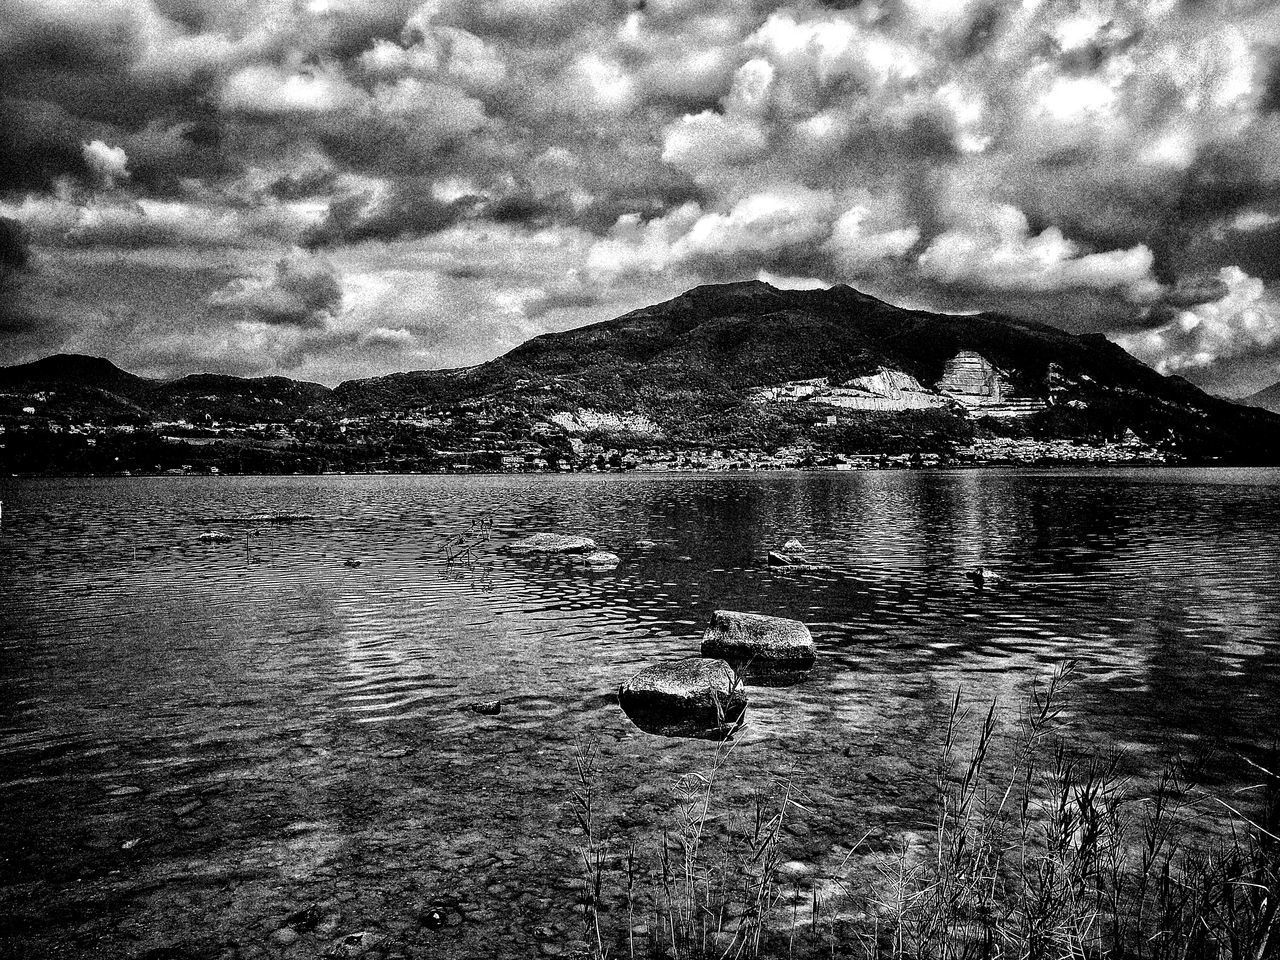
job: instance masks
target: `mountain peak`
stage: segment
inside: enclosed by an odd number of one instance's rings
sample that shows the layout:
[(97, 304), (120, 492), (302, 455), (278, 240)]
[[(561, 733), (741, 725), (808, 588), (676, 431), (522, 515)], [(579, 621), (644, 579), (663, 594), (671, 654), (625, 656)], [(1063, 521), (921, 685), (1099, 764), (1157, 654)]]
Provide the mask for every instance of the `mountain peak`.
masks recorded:
[(742, 303), (767, 303), (774, 302), (808, 308), (818, 305), (842, 307), (864, 307), (870, 305), (893, 306), (882, 300), (842, 282), (828, 287), (779, 287), (759, 279), (700, 285), (685, 292), (678, 300), (694, 300), (702, 302), (714, 300)]
[(27, 379), (53, 383), (71, 383), (82, 386), (105, 387), (133, 386), (144, 384), (145, 380), (121, 369), (108, 359), (102, 357), (72, 353), (59, 353), (27, 363), (5, 368), (2, 373), (6, 379), (13, 380)]
[(683, 297), (702, 298), (712, 296), (734, 296), (755, 297), (781, 293), (779, 289), (762, 280), (754, 279), (721, 283), (702, 284), (685, 292)]

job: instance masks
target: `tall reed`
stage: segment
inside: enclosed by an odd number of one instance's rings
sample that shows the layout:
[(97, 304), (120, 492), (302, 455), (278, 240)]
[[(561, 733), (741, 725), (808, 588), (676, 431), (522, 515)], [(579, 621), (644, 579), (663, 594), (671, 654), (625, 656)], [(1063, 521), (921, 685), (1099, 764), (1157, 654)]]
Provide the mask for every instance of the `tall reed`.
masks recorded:
[(1266, 960), (1280, 957), (1280, 780), (1269, 764), (1243, 760), (1256, 780), (1231, 798), (1219, 798), (1194, 787), (1176, 765), (1147, 785), (1125, 776), (1124, 757), (1073, 740), (1063, 704), (1077, 670), (1070, 662), (1033, 687), (1014, 724), (1005, 725), (997, 702), (974, 711), (957, 690), (944, 725), (936, 758), (932, 820), (923, 835), (903, 835), (894, 853), (873, 856), (863, 848), (866, 834), (849, 844), (847, 855), (809, 878), (807, 890), (783, 877), (788, 818), (807, 813), (791, 780), (772, 782), (735, 807), (723, 798), (739, 740), (720, 743), (703, 770), (684, 775), (673, 784), (674, 808), (658, 838), (627, 837), (612, 841), (601, 828), (598, 753), (579, 754), (577, 794), (584, 915), (594, 955), (662, 956), (679, 959), (819, 956), (911, 960)]

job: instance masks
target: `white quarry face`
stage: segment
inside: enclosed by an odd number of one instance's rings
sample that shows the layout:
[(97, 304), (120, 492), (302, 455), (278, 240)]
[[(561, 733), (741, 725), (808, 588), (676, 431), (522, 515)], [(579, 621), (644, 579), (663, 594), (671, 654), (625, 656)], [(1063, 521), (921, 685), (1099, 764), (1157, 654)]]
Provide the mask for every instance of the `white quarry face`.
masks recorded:
[(946, 363), (943, 374), (937, 385), (938, 390), (951, 394), (975, 396), (999, 400), (1013, 394), (1012, 386), (1001, 372), (985, 358), (973, 351), (962, 351)]
[(958, 403), (968, 409), (981, 409), (982, 415), (1004, 417), (1023, 416), (1045, 408), (1040, 399), (1018, 397), (1009, 376), (981, 355), (972, 351), (961, 351), (948, 361), (937, 384), (931, 389), (906, 372), (882, 367), (874, 374), (853, 378), (838, 385), (832, 385), (826, 380), (795, 381), (757, 389), (753, 397), (756, 403), (807, 402), (849, 410), (892, 412), (942, 408)]

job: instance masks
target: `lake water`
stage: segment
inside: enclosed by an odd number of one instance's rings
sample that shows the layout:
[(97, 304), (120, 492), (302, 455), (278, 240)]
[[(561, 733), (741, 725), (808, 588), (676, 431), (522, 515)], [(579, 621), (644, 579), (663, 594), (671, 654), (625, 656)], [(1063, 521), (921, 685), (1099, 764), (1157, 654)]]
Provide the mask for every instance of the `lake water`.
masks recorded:
[[(313, 956), (363, 931), (374, 956), (531, 956), (582, 936), (572, 902), (574, 757), (583, 744), (597, 749), (613, 827), (657, 831), (672, 804), (672, 779), (709, 764), (715, 744), (643, 734), (619, 711), (613, 691), (642, 665), (697, 653), (702, 628), (717, 607), (788, 616), (809, 624), (820, 650), (814, 671), (792, 686), (754, 687), (725, 788), (730, 802), (775, 777), (792, 778), (809, 811), (789, 832), (790, 855), (824, 869), (866, 831), (880, 843), (919, 825), (946, 707), (960, 684), (972, 703), (999, 697), (1010, 718), (1034, 681), (1069, 659), (1080, 665), (1066, 717), (1082, 740), (1124, 748), (1126, 768), (1140, 781), (1172, 756), (1192, 757), (1206, 783), (1226, 789), (1243, 782), (1241, 755), (1263, 759), (1280, 726), (1280, 471), (1146, 469), (1069, 472), (995, 471), (576, 476), (70, 479), (0, 479), (0, 954), (15, 957), (196, 957)], [(509, 555), (502, 546), (537, 530), (588, 535), (623, 558), (616, 571), (591, 572), (565, 559)], [(815, 569), (781, 574), (764, 566), (765, 551), (794, 535), (808, 546)], [(474, 564), (446, 563), (452, 537), (477, 541)], [(1004, 581), (980, 590), (966, 574), (984, 564)], [(498, 716), (462, 709), (490, 699), (503, 702)], [(289, 916), (315, 903), (319, 910), (281, 930)], [(306, 514), (285, 525), (260, 516)], [(423, 919), (436, 906), (446, 926)]]

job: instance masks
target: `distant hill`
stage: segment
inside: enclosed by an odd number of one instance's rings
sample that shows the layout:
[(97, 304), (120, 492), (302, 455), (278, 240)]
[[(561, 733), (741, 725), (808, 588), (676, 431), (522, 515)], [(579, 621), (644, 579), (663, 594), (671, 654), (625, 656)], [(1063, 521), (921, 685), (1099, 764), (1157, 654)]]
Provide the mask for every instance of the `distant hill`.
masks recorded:
[[(82, 422), (89, 419), (132, 420), (150, 417), (152, 410), (146, 400), (156, 383), (124, 371), (106, 359), (74, 354), (59, 354), (28, 363), (0, 368), (0, 393), (23, 394), (43, 394), (42, 414), (56, 420), (71, 422)], [(0, 397), (0, 415), (19, 405), (13, 397), (7, 405)]]
[(308, 416), (311, 410), (332, 392), (323, 385), (283, 377), (247, 378), (209, 374), (194, 374), (157, 385), (151, 395), (152, 404), (163, 410), (172, 418), (198, 419), (205, 418), (222, 422), (257, 422), (264, 421), (287, 422)]
[[(1100, 335), (1078, 337), (1048, 325), (992, 314), (957, 316), (902, 309), (843, 285), (824, 290), (782, 290), (754, 281), (697, 287), (671, 300), (605, 322), (535, 338), (493, 361), (465, 369), (401, 373), (328, 387), (277, 377), (247, 379), (203, 373), (165, 382), (136, 377), (99, 358), (63, 355), (0, 370), (0, 423), (37, 439), (4, 444), (13, 469), (102, 469), (132, 462), (147, 470), (178, 460), (245, 470), (481, 468), (554, 468), (684, 451), (787, 451), (784, 462), (823, 462), (858, 456), (923, 456), (964, 459), (994, 443), (1109, 445), (1185, 462), (1280, 463), (1280, 415), (1207, 395), (1181, 378), (1161, 376)], [(65, 439), (58, 424), (112, 426), (99, 445)], [(137, 431), (138, 440), (120, 440), (120, 431)]]
[(1239, 400), (1239, 403), (1259, 408), (1280, 414), (1280, 381)]
[(37, 386), (72, 385), (112, 391), (122, 395), (136, 395), (149, 389), (155, 382), (125, 372), (107, 359), (76, 354), (57, 354), (31, 362), (7, 367), (0, 367), (0, 388)]
[(288, 422), (305, 415), (331, 392), (326, 386), (279, 377), (247, 378), (210, 374), (196, 374), (168, 381), (143, 378), (124, 371), (104, 358), (72, 354), (60, 354), (23, 364), (0, 368), (0, 392), (41, 393), (41, 416), (75, 422), (98, 421), (215, 420), (237, 423)]

